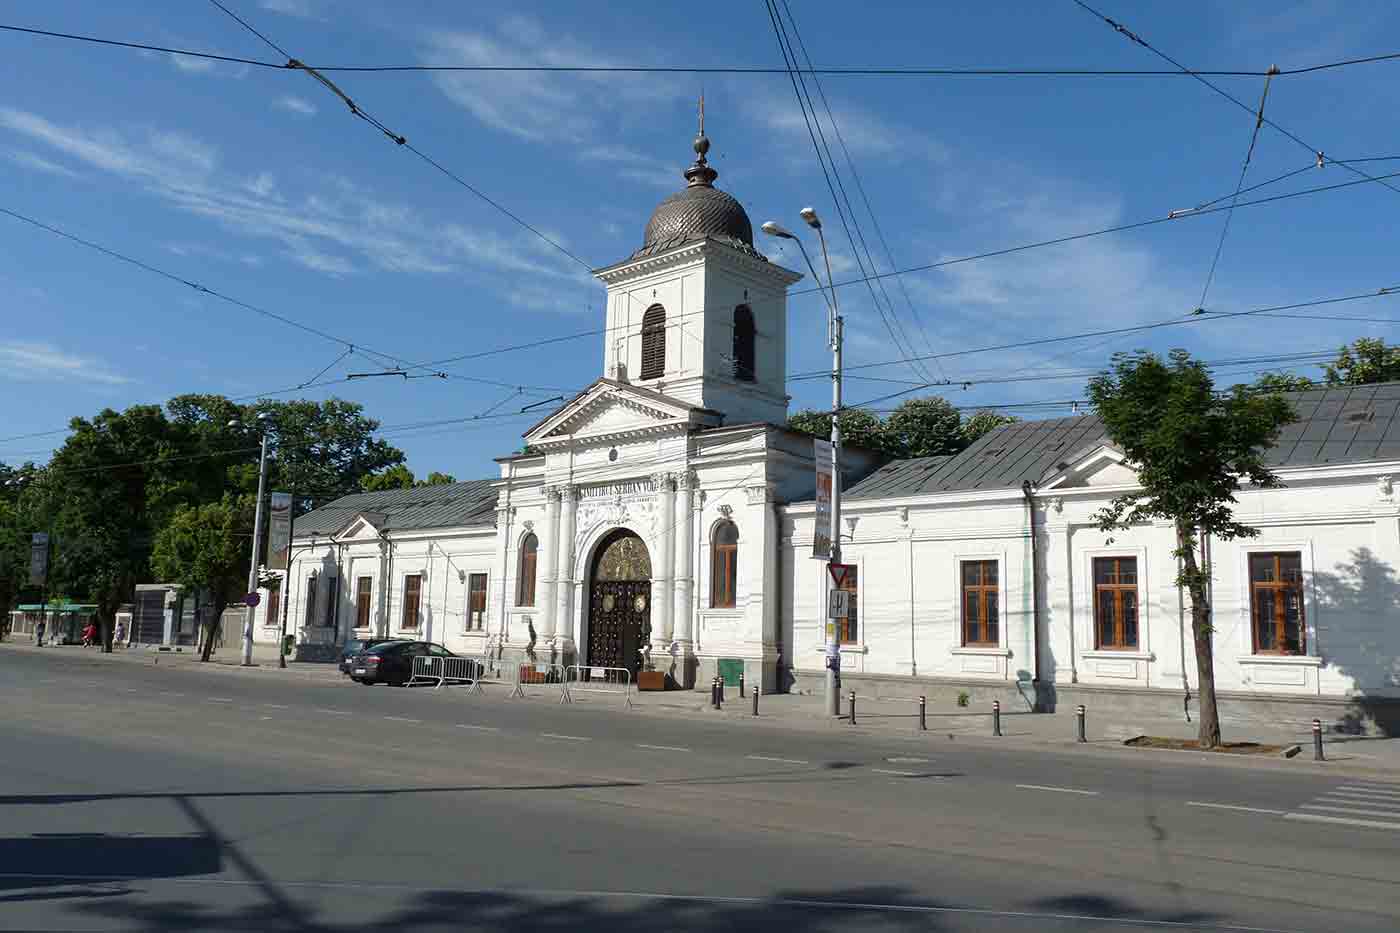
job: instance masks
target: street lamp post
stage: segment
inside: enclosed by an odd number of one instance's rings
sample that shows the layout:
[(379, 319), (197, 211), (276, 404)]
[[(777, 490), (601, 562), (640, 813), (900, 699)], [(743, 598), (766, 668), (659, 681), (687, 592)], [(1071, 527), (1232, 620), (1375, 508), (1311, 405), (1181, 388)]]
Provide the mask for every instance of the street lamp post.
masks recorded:
[[(257, 496), (255, 507), (255, 523), (247, 587), (247, 592), (251, 594), (258, 591), (258, 560), (262, 545), (263, 504), (265, 492), (268, 444), (268, 434), (266, 425), (267, 413), (257, 415), (257, 420), (262, 431)], [(241, 662), (242, 666), (251, 666), (253, 657), (255, 606), (246, 604), (242, 641)], [(229, 421), (229, 427), (237, 426), (238, 421)]]
[[(813, 208), (805, 207), (799, 213), (807, 224), (817, 231), (827, 273), (828, 309), (828, 344), (833, 354), (831, 428), (830, 438), (832, 479), (829, 565), (841, 564), (840, 508), (841, 498), (840, 441), (839, 417), (842, 406), (842, 366), (843, 320), (839, 313), (828, 253), (820, 220)], [(832, 623), (827, 637), (826, 654), (828, 660), (825, 677), (826, 710), (829, 715), (836, 716), (840, 714), (839, 659), (839, 635), (836, 625)], [(796, 235), (770, 220), (760, 227), (768, 235), (793, 240), (798, 246), (820, 290), (821, 281), (802, 242)], [(828, 574), (828, 586), (835, 583)]]

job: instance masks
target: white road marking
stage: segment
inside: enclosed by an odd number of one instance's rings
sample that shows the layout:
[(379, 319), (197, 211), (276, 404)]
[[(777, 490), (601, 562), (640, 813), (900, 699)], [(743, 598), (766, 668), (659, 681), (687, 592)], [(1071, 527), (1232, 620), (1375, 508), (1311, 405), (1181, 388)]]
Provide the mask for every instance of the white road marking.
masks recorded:
[(636, 747), (644, 749), (681, 752), (690, 752), (692, 749), (681, 747), (669, 746), (638, 743)]
[(262, 716), (261, 715), (260, 720), (272, 720), (273, 718), (274, 717), (268, 716)]
[[(1307, 810), (1317, 810), (1346, 813), (1364, 816), (1384, 817), (1400, 821), (1400, 812), (1368, 809), (1354, 806), (1334, 806), (1323, 804), (1304, 804), (1298, 809)], [(1400, 824), (1396, 824), (1399, 829)]]
[(455, 727), (465, 729), (483, 731), (500, 731), (499, 727), (484, 726), (458, 723)]
[(410, 723), (421, 723), (423, 720), (418, 719), (394, 716), (384, 716), (383, 718), (387, 720)]
[(809, 764), (810, 762), (803, 760), (774, 757), (755, 755), (747, 755), (745, 759), (790, 764)]
[(889, 757), (884, 760), (891, 763), (928, 763), (931, 759), (915, 757)]
[(1075, 794), (1090, 796), (1098, 795), (1101, 792), (1079, 789), (1038, 785), (1022, 784), (1016, 784), (1016, 788)]
[(206, 699), (207, 702), (220, 703), (232, 703), (235, 701), (231, 698), (225, 698), (211, 697)]
[(1386, 791), (1394, 793), (1400, 793), (1400, 784), (1357, 781), (1354, 781), (1347, 785), (1342, 785), (1340, 789), (1365, 789)]
[(548, 738), (571, 741), (578, 741), (583, 742), (592, 741), (591, 737), (583, 737), (566, 735), (549, 733), (543, 733), (540, 737)]
[(160, 694), (164, 696), (184, 696), (184, 694), (180, 692), (166, 690), (168, 691), (160, 691)]
[(288, 709), (289, 706), (281, 704), (267, 703), (263, 705), (269, 708), (280, 709)]
[(877, 768), (870, 769), (875, 773), (890, 775), (907, 776), (911, 777), (920, 776), (920, 773), (914, 772)]
[(1285, 811), (1274, 809), (1251, 807), (1247, 806), (1195, 801), (1188, 801), (1186, 806), (1259, 813), (1269, 815), (1282, 815)]
[(1318, 822), (1386, 829), (1400, 831), (1400, 823), (1395, 823), (1327, 816), (1319, 814), (1299, 813), (1286, 813), (1283, 818), (1287, 820)]
[(1359, 805), (1376, 806), (1400, 809), (1400, 798), (1392, 799), (1393, 798), (1361, 796), (1355, 792), (1334, 791), (1324, 795), (1325, 798)]
[(1384, 790), (1372, 787), (1364, 787), (1352, 785), (1345, 785), (1336, 788), (1334, 792), (1366, 796), (1371, 796), (1384, 798), (1388, 797), (1400, 799), (1400, 789), (1388, 789)]
[(325, 708), (315, 708), (314, 711), (321, 713), (335, 715), (346, 715), (344, 716), (353, 715), (348, 711)]

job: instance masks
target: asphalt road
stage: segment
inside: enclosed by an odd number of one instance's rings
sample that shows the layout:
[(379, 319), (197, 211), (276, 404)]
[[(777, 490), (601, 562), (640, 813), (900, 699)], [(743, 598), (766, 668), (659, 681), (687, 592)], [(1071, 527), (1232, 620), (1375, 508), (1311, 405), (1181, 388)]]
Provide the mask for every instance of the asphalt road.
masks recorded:
[(291, 674), (128, 664), (74, 649), (24, 653), (0, 648), (0, 929), (287, 930), (772, 930), (1060, 931), (1176, 929), (1351, 931), (1400, 929), (1400, 826), (1400, 785), (1269, 768), (1202, 765), (1171, 753), (1020, 748), (937, 735), (850, 734), (837, 727), (795, 730), (704, 716), (629, 712), (605, 697), (567, 706), (452, 690), (374, 688)]

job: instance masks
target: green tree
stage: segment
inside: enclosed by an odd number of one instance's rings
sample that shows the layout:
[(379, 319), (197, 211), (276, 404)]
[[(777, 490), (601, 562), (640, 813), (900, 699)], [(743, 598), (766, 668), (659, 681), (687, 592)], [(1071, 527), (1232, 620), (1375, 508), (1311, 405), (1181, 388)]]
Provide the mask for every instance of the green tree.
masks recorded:
[[(898, 440), (886, 431), (885, 423), (874, 412), (859, 408), (850, 408), (842, 411), (839, 420), (843, 445), (857, 446), (893, 457), (904, 456), (903, 450), (899, 447)], [(829, 438), (831, 429), (831, 412), (808, 409), (798, 412), (789, 417), (788, 428), (822, 438)]]
[(451, 475), (435, 471), (431, 471), (425, 480), (419, 481), (414, 484), (417, 486), (428, 486), (453, 484), (458, 481)]
[(1341, 348), (1335, 361), (1325, 367), (1326, 383), (1331, 386), (1352, 386), (1400, 380), (1400, 347), (1387, 346), (1381, 338), (1359, 338), (1352, 344)]
[(415, 481), (414, 475), (408, 467), (400, 463), (380, 472), (365, 477), (361, 483), (362, 489), (367, 492), (374, 492), (401, 489), (410, 489), (414, 487)]
[[(253, 406), (255, 414), (267, 414), (267, 425), (275, 441), (269, 479), (271, 489), (292, 490), (326, 500), (362, 491), (362, 484), (366, 477), (404, 462), (404, 452), (374, 435), (381, 423), (364, 415), (362, 406), (353, 402), (333, 398), (322, 402), (304, 400), (288, 401), (260, 401)], [(256, 428), (249, 427), (249, 441), (256, 439)]]
[(897, 451), (900, 457), (923, 457), (954, 454), (966, 447), (967, 442), (962, 431), (961, 416), (958, 410), (939, 395), (905, 400), (884, 420), (887, 448)]
[(201, 661), (209, 661), (216, 633), (226, 607), (244, 593), (247, 579), (249, 554), (246, 538), (254, 520), (253, 497), (225, 494), (220, 501), (198, 505), (184, 505), (177, 509), (155, 538), (151, 560), (153, 570), (163, 581), (180, 584), (190, 593), (208, 593), (213, 612), (204, 612)]
[(1172, 521), (1177, 537), (1176, 554), (1182, 563), (1176, 584), (1189, 590), (1200, 696), (1199, 737), (1202, 748), (1214, 748), (1222, 741), (1215, 693), (1211, 609), (1206, 595), (1211, 571), (1197, 556), (1203, 535), (1223, 540), (1257, 536), (1258, 530), (1235, 520), (1232, 509), (1243, 480), (1257, 489), (1282, 485), (1262, 457), (1277, 439), (1281, 427), (1297, 417), (1281, 394), (1257, 394), (1240, 385), (1227, 394), (1216, 394), (1207, 369), (1183, 350), (1174, 350), (1166, 361), (1152, 353), (1116, 354), (1111, 372), (1091, 380), (1088, 391), (1108, 434), (1136, 470), (1140, 491), (1119, 496), (1095, 516), (1104, 532), (1159, 519)]
[(1281, 371), (1263, 373), (1252, 385), (1252, 389), (1256, 391), (1271, 392), (1287, 392), (1300, 391), (1313, 387), (1313, 381), (1307, 377)]
[(975, 413), (963, 422), (961, 431), (965, 447), (969, 446), (985, 434), (999, 427), (1020, 421), (1016, 417), (988, 410), (982, 410)]

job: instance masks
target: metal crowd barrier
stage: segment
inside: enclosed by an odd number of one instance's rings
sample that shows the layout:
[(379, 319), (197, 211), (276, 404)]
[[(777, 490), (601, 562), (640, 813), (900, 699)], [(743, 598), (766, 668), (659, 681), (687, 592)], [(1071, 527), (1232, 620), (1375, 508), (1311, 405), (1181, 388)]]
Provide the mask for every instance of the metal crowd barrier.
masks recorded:
[(633, 689), (632, 677), (630, 669), (581, 665), (571, 665), (565, 669), (565, 675), (561, 684), (561, 703), (573, 702), (572, 694), (576, 692), (589, 692), (622, 697), (627, 708), (633, 707), (631, 696)]
[[(521, 661), (505, 667), (504, 672), (508, 675), (513, 673), (514, 677), (503, 682), (514, 684), (510, 697), (526, 697), (525, 687), (530, 685), (547, 686), (564, 686), (566, 670), (563, 666), (554, 663)], [(561, 703), (566, 701), (561, 698)]]
[(408, 683), (432, 682), (438, 688), (448, 685), (464, 685), (469, 687), (469, 693), (484, 693), (481, 686), (482, 680), (486, 677), (488, 668), (487, 659), (471, 656), (414, 656), (412, 674)]

